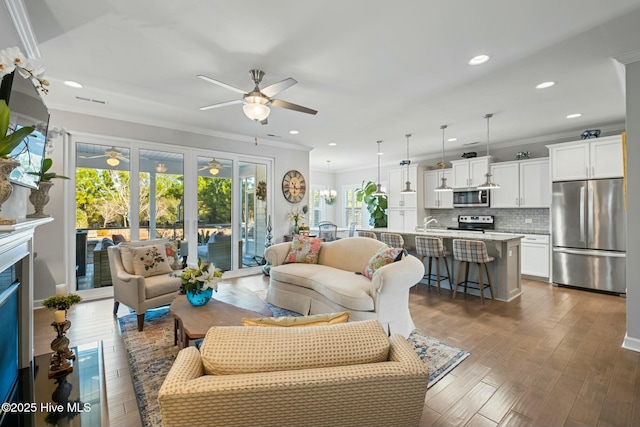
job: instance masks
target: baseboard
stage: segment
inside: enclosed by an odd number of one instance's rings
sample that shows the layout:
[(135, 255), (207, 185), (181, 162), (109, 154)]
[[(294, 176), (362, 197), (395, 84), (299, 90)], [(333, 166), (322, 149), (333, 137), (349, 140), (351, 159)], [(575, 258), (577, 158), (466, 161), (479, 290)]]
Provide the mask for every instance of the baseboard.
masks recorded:
[(622, 347), (626, 349), (638, 352), (640, 352), (640, 339), (636, 338), (629, 337), (626, 333), (623, 342)]

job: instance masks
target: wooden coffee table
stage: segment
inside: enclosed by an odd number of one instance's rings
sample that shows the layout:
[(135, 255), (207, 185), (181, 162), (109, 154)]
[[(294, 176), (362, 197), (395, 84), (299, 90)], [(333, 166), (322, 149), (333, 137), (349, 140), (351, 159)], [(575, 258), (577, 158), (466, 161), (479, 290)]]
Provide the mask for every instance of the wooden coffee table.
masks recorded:
[(272, 317), (272, 311), (249, 289), (231, 285), (220, 284), (217, 292), (214, 292), (213, 297), (205, 306), (195, 307), (188, 302), (185, 295), (178, 295), (170, 306), (170, 313), (174, 319), (174, 345), (178, 345), (180, 349), (187, 347), (191, 340), (203, 338), (211, 326), (241, 326), (243, 318)]

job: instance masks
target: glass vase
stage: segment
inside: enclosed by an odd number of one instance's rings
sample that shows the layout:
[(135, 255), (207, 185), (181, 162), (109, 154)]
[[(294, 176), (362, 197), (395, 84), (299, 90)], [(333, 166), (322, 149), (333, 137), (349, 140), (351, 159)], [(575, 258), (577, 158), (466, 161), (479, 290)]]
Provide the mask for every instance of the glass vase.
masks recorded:
[(212, 298), (213, 289), (209, 288), (210, 289), (200, 290), (186, 291), (186, 297), (189, 302), (194, 306), (202, 306), (206, 304)]
[(296, 235), (294, 234), (299, 234), (299, 227), (298, 220), (293, 220), (295, 221), (294, 223), (293, 234)]

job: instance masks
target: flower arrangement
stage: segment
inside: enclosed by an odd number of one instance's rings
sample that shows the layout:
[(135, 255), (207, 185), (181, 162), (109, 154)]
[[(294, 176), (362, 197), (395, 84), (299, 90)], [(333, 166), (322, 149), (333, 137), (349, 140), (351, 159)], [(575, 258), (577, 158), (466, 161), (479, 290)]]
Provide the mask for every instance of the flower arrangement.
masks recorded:
[(303, 208), (296, 208), (291, 211), (288, 213), (288, 217), (291, 221), (298, 222), (304, 218), (304, 215), (306, 215), (308, 211), (308, 207), (309, 206), (305, 205), (301, 207)]
[(210, 289), (217, 290), (217, 284), (220, 280), (223, 274), (222, 270), (215, 268), (214, 269), (212, 264), (203, 264), (199, 258), (197, 266), (191, 265), (184, 269), (179, 275), (182, 281), (181, 287), (181, 291), (197, 293), (203, 290)]
[(36, 89), (46, 94), (48, 91), (49, 82), (44, 77), (44, 68), (35, 66), (26, 59), (24, 55), (18, 47), (14, 47), (0, 50), (0, 78), (15, 71), (16, 69), (23, 78), (30, 78)]
[(66, 311), (73, 305), (78, 303), (82, 301), (82, 299), (78, 294), (70, 293), (66, 295), (57, 295), (48, 297), (42, 301), (43, 306), (48, 309), (53, 310), (62, 310)]

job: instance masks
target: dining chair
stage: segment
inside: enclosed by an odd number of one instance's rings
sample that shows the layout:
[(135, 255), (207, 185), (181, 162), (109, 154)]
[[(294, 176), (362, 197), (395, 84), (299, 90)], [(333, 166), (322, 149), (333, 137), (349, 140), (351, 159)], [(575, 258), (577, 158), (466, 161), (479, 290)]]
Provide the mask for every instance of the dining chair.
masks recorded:
[(329, 221), (324, 221), (319, 223), (319, 232), (318, 237), (323, 238), (325, 242), (328, 241), (332, 241), (337, 240), (337, 225)]

